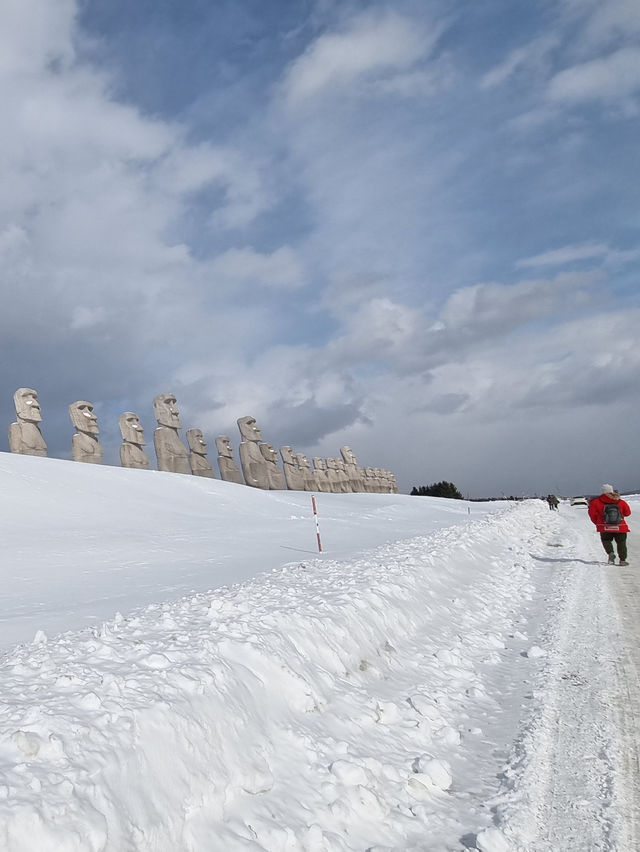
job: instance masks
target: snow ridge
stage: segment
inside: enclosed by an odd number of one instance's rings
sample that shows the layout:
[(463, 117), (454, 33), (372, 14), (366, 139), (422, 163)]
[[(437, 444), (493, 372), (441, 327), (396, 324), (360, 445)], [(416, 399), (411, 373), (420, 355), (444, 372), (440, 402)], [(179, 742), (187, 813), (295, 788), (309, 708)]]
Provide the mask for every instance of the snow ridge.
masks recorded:
[(125, 850), (304, 850), (423, 849), (427, 830), (431, 852), (448, 849), (466, 831), (488, 824), (490, 815), (478, 807), (478, 826), (460, 826), (456, 808), (456, 771), (466, 771), (467, 747), (483, 737), (474, 720), (499, 711), (499, 695), (491, 694), (491, 676), (534, 590), (530, 574), (539, 567), (531, 555), (531, 543), (539, 539), (543, 506), (534, 500), (474, 522), (379, 548), (350, 563), (310, 560), (237, 587), (187, 597), (175, 603), (153, 605), (126, 618), (118, 616), (98, 629), (64, 634), (51, 641), (43, 634), (9, 654), (2, 663), (0, 846), (12, 852), (121, 852)]

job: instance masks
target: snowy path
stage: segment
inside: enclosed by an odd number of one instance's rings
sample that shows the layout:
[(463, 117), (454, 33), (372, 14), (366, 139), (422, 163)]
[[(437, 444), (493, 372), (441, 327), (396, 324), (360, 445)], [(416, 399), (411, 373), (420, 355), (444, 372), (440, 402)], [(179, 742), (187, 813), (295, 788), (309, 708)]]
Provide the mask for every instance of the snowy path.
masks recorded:
[[(601, 546), (586, 516), (567, 507), (558, 522), (563, 549), (547, 595), (548, 621), (541, 641), (547, 650), (547, 661), (537, 685), (534, 706), (515, 747), (507, 774), (512, 792), (498, 802), (499, 823), (515, 848), (524, 852), (576, 852), (602, 850), (621, 852), (637, 852), (639, 837), (639, 795), (638, 751), (640, 740), (640, 685), (638, 681), (640, 592), (637, 569), (606, 566)], [(499, 852), (502, 837), (490, 834), (485, 848), (489, 852)], [(638, 535), (629, 536), (631, 551), (637, 553)]]
[(619, 692), (615, 697), (615, 706), (617, 710), (617, 721), (622, 743), (621, 747), (622, 769), (620, 777), (620, 797), (625, 806), (626, 820), (620, 846), (622, 852), (633, 852), (640, 849), (640, 570), (640, 532), (632, 531), (628, 537), (632, 565), (608, 572), (609, 582), (612, 589), (619, 616), (621, 648), (620, 658), (617, 663)]
[[(414, 515), (429, 504), (398, 500), (397, 505), (364, 499), (360, 509), (393, 525), (433, 525), (428, 534), (394, 541), (349, 557), (311, 556), (230, 587), (167, 599), (103, 624), (14, 647), (0, 661), (0, 850), (11, 852), (463, 852), (638, 852), (638, 585), (636, 573), (604, 565), (599, 542), (583, 510), (566, 508), (553, 514), (539, 500), (508, 506), (461, 523), (460, 509), (450, 513), (452, 525), (442, 527), (444, 501), (432, 523)], [(291, 496), (275, 501), (250, 492), (249, 499), (265, 513), (264, 529), (297, 525)], [(354, 500), (350, 519), (336, 513), (345, 541), (362, 521)], [(631, 536), (631, 555), (640, 554), (636, 536)], [(260, 551), (254, 547), (252, 567), (260, 566)], [(185, 507), (197, 530), (203, 523)], [(125, 538), (118, 552), (135, 549)]]

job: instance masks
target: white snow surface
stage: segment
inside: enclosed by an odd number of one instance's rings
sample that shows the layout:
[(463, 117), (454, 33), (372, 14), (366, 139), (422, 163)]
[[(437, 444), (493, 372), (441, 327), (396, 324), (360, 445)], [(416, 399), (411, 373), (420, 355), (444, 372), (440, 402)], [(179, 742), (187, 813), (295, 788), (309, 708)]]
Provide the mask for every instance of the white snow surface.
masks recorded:
[[(483, 852), (548, 852), (637, 849), (629, 821), (637, 800), (637, 778), (628, 758), (629, 737), (638, 738), (631, 713), (622, 725), (611, 707), (638, 696), (621, 696), (621, 666), (624, 661), (624, 635), (600, 544), (584, 508), (563, 503), (558, 513), (539, 500), (482, 504), (398, 495), (316, 495), (323, 550), (319, 555), (309, 493), (264, 492), (215, 480), (0, 454), (3, 529), (0, 640), (0, 849), (10, 852), (232, 852), (236, 850), (310, 852), (447, 852), (474, 848)], [(635, 514), (640, 498), (629, 499)]]

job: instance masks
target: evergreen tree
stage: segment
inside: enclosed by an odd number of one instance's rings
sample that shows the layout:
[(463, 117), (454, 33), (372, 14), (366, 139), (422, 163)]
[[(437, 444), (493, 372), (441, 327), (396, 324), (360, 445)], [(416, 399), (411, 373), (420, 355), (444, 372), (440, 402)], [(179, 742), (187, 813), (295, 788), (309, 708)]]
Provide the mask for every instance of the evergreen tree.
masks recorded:
[(453, 499), (463, 499), (463, 496), (454, 483), (446, 481), (441, 481), (427, 486), (413, 487), (410, 493), (413, 496), (431, 496), (448, 498)]

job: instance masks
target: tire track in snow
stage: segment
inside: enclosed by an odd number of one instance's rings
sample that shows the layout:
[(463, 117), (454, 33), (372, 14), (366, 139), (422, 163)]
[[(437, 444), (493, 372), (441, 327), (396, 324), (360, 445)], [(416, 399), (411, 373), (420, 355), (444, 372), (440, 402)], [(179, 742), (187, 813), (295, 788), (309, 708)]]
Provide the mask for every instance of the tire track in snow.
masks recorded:
[[(616, 665), (618, 692), (614, 706), (620, 735), (620, 774), (617, 792), (620, 811), (626, 816), (621, 829), (620, 852), (634, 852), (640, 848), (640, 627), (640, 575), (637, 565), (609, 569), (608, 582), (618, 611), (621, 643), (620, 657)], [(640, 534), (632, 531), (628, 537), (631, 555), (640, 553)]]
[(602, 557), (588, 541), (584, 517), (557, 517), (557, 529), (566, 555), (557, 559), (558, 567), (547, 596), (549, 618), (541, 642), (548, 655), (534, 694), (534, 708), (515, 746), (507, 776), (509, 788), (498, 804), (499, 825), (508, 841), (502, 846), (490, 843), (478, 846), (487, 852), (517, 849), (526, 852), (632, 852), (618, 843), (623, 816), (619, 813), (615, 787), (619, 736), (612, 710), (618, 695), (618, 671), (619, 647), (615, 629), (616, 609), (608, 588), (605, 566), (600, 563)]

